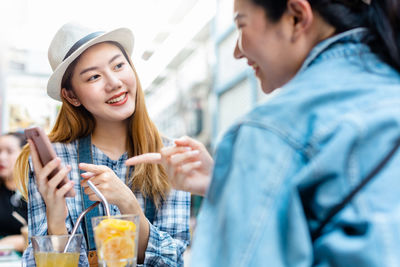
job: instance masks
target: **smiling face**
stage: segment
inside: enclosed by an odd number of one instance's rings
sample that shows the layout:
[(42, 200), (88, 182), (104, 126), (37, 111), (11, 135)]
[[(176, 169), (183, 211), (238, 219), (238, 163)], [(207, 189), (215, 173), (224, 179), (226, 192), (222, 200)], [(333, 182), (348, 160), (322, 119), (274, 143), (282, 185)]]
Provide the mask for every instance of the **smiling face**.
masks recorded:
[(260, 81), (262, 89), (265, 93), (269, 93), (287, 83), (295, 74), (301, 64), (299, 56), (296, 52), (295, 42), (293, 42), (293, 24), (289, 16), (285, 13), (277, 22), (273, 22), (268, 19), (264, 9), (248, 0), (234, 0), (234, 20), (238, 30), (238, 38), (234, 53), (235, 59), (246, 58), (248, 63), (255, 71), (256, 76)]
[(112, 43), (104, 42), (92, 46), (82, 53), (74, 68), (71, 78), (71, 85), (73, 89), (66, 93), (68, 101), (75, 106), (83, 105), (93, 116), (97, 123), (108, 122), (122, 122), (129, 118), (135, 111), (135, 102), (137, 86), (135, 73), (120, 49)]
[(19, 139), (11, 135), (3, 135), (5, 136), (0, 136), (0, 178), (4, 180), (9, 179), (11, 179), (13, 175), (13, 169), (17, 158), (21, 151)]

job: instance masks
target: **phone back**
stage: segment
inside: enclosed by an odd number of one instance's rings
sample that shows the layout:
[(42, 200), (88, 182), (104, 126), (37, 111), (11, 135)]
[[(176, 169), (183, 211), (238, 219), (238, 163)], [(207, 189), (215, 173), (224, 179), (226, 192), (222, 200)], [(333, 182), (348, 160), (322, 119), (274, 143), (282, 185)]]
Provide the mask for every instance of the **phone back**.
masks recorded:
[(37, 127), (33, 127), (31, 128), (25, 129), (25, 135), (27, 139), (31, 139), (34, 143), (38, 152), (40, 160), (42, 164), (42, 166), (46, 165), (46, 164), (57, 156), (53, 148), (49, 139), (45, 133), (41, 128)]
[[(39, 127), (33, 127), (25, 129), (25, 135), (27, 139), (31, 139), (34, 143), (42, 166), (44, 166), (53, 159), (57, 157), (56, 153), (48, 137), (43, 130)], [(49, 174), (48, 179), (50, 179), (55, 175), (62, 169), (58, 166)], [(58, 184), (57, 188), (61, 187), (68, 182), (68, 178), (67, 176)], [(65, 196), (67, 197), (71, 197), (75, 196), (74, 190), (70, 190)]]

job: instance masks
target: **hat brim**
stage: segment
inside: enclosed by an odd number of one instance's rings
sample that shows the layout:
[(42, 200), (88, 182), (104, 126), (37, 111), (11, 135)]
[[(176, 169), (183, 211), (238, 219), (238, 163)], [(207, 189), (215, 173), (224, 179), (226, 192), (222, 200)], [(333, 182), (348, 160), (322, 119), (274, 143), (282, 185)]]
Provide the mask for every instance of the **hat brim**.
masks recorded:
[(131, 56), (133, 49), (134, 42), (134, 38), (133, 34), (131, 30), (127, 28), (120, 28), (105, 33), (94, 38), (82, 45), (60, 64), (59, 64), (50, 77), (47, 84), (47, 94), (52, 98), (56, 100), (61, 101), (61, 85), (62, 79), (66, 70), (70, 64), (88, 48), (98, 43), (109, 41), (113, 41), (119, 43), (125, 50), (128, 55)]

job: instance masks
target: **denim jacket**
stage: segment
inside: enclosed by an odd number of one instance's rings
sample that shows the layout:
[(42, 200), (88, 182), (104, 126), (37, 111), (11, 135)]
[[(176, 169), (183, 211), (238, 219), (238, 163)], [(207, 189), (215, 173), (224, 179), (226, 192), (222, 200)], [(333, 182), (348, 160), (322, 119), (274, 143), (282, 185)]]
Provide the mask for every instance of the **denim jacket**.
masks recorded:
[(400, 153), (396, 154), (381, 172), (330, 222), (316, 241), (312, 243), (310, 234), (325, 217), (329, 209), (342, 200), (389, 152), (400, 135), (400, 74), (377, 57), (362, 41), (367, 29), (357, 28), (327, 39), (315, 46), (294, 78), (289, 82), (272, 98), (256, 107), (228, 130), (218, 145), (212, 181), (198, 218), (198, 224), (194, 237), (191, 266), (239, 266), (400, 266)]

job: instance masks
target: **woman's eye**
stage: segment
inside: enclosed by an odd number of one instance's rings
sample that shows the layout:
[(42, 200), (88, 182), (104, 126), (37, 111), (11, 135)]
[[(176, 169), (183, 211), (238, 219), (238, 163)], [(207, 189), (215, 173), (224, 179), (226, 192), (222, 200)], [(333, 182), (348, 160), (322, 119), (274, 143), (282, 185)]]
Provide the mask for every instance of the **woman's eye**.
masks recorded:
[(97, 79), (99, 76), (100, 75), (92, 75), (94, 76), (89, 77), (88, 81), (92, 81)]
[(122, 68), (123, 64), (124, 66), (124, 63), (120, 63), (116, 65), (115, 68), (115, 69), (119, 69)]

